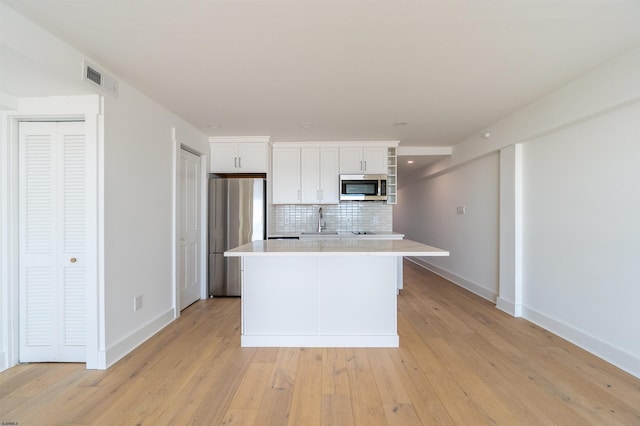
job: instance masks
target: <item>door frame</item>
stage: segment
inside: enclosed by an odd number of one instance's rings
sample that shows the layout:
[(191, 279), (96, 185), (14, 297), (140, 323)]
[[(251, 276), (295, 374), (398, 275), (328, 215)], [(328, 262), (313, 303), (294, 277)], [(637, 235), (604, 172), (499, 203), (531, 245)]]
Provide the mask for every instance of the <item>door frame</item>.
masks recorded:
[(19, 284), (18, 171), (18, 122), (23, 121), (84, 121), (85, 133), (89, 169), (96, 172), (88, 174), (89, 186), (96, 189), (87, 193), (87, 225), (88, 229), (86, 314), (87, 333), (86, 350), (86, 369), (106, 369), (105, 350), (104, 289), (104, 238), (104, 221), (103, 216), (104, 196), (103, 185), (104, 181), (103, 152), (104, 131), (102, 111), (102, 97), (97, 95), (37, 98), (20, 98), (16, 111), (2, 111), (0, 169), (7, 170), (0, 178), (2, 193), (0, 203), (0, 232), (6, 236), (0, 248), (0, 264), (3, 272), (0, 276), (0, 299), (2, 314), (0, 318), (0, 372), (19, 363)]
[(172, 255), (173, 261), (172, 270), (173, 274), (173, 302), (174, 318), (180, 317), (180, 301), (178, 260), (179, 252), (179, 236), (178, 215), (180, 156), (180, 150), (184, 148), (189, 151), (200, 157), (200, 168), (201, 172), (200, 181), (200, 212), (199, 210), (201, 228), (200, 243), (200, 263), (199, 278), (201, 286), (200, 293), (200, 299), (207, 299), (207, 258), (208, 250), (207, 246), (208, 242), (207, 238), (208, 228), (207, 222), (208, 198), (208, 191), (206, 190), (208, 181), (208, 155), (179, 137), (176, 128), (172, 128), (172, 136), (174, 157), (173, 190), (172, 200), (173, 204), (173, 227), (172, 231), (173, 235), (173, 251)]

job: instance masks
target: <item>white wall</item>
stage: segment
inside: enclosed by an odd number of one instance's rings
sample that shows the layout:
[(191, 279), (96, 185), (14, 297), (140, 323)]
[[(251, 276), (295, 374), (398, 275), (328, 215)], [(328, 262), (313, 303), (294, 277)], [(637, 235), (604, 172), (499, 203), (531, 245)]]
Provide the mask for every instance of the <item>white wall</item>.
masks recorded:
[[(442, 173), (426, 177), (404, 172), (399, 177), (400, 187), (398, 197), (398, 203), (394, 208), (394, 231), (404, 233), (406, 238), (441, 248), (450, 251), (450, 257), (422, 259), (412, 259), (425, 265), (460, 285), (494, 302), (498, 291), (498, 207), (499, 156), (496, 152), (470, 162), (463, 167), (452, 168)], [(457, 206), (464, 206), (466, 214), (462, 215), (457, 214)]]
[[(176, 128), (177, 140), (205, 154), (208, 150), (208, 143), (205, 135), (199, 133), (168, 111), (125, 84), (120, 84), (119, 98), (105, 97), (104, 102), (104, 221), (105, 225), (104, 246), (105, 271), (104, 286), (106, 321), (106, 365), (111, 364), (174, 318), (173, 305), (173, 206), (176, 152), (171, 128)], [(143, 295), (143, 309), (133, 312), (133, 299), (138, 295)]]
[[(100, 218), (103, 222), (100, 255), (102, 264), (99, 290), (100, 366), (104, 368), (119, 359), (173, 319), (173, 241), (175, 182), (178, 146), (181, 142), (202, 153), (208, 153), (208, 143), (205, 135), (120, 79), (118, 97), (104, 96), (102, 116), (105, 126), (100, 130), (99, 165)], [(0, 85), (0, 100), (3, 104), (24, 97), (101, 93), (80, 79), (84, 55), (46, 32), (0, 2), (0, 51), (8, 61)], [(1, 230), (9, 225), (6, 206), (0, 205)], [(0, 295), (4, 295), (11, 282), (0, 273)], [(133, 313), (133, 297), (143, 295), (143, 308)], [(0, 329), (4, 331), (10, 326), (4, 318), (4, 305), (0, 320)], [(0, 358), (7, 349), (7, 343), (1, 343)], [(2, 154), (0, 162), (4, 167), (8, 159)], [(3, 132), (2, 144), (10, 143)], [(0, 185), (7, 181), (0, 175)], [(0, 333), (0, 342), (6, 341)], [(174, 128), (177, 142), (173, 137)]]
[[(8, 367), (9, 354), (7, 353), (10, 346), (9, 335), (7, 328), (10, 321), (9, 290), (9, 279), (7, 266), (9, 262), (8, 253), (9, 248), (7, 235), (9, 231), (8, 227), (9, 223), (7, 216), (9, 211), (8, 206), (8, 179), (9, 177), (6, 159), (8, 156), (8, 146), (4, 143), (0, 145), (0, 188), (0, 289), (0, 372)], [(4, 135), (4, 121), (0, 119), (0, 135)]]
[[(451, 250), (452, 258), (446, 272), (453, 272), (453, 281), (478, 283), (494, 278), (493, 289), (500, 280), (499, 298), (511, 306), (521, 301), (510, 300), (517, 294), (522, 296), (522, 316), (640, 377), (640, 311), (637, 306), (640, 299), (640, 221), (639, 160), (640, 153), (640, 48), (636, 48), (492, 125), (456, 145), (451, 157), (435, 164), (419, 174), (417, 183), (401, 187), (394, 229), (416, 239)], [(466, 223), (456, 223), (451, 210), (467, 188), (483, 190), (483, 175), (493, 169), (493, 165), (482, 172), (478, 162), (489, 161), (486, 155), (521, 143), (521, 165), (512, 163), (517, 156), (497, 164), (503, 176), (522, 176), (522, 184), (502, 181), (504, 212), (511, 212), (515, 217), (500, 218), (498, 213), (471, 224), (472, 229), (465, 229)], [(464, 269), (453, 261), (460, 243), (460, 234), (465, 234), (473, 247), (480, 244), (483, 227), (490, 226), (496, 240), (500, 231), (511, 232), (517, 223), (522, 223), (522, 238), (508, 238), (517, 245), (511, 252), (501, 254), (491, 246), (483, 263), (488, 267), (513, 272), (514, 276), (506, 280), (488, 275), (481, 269)], [(521, 283), (522, 288), (503, 292), (503, 284)], [(481, 136), (486, 129), (493, 134), (488, 141)], [(495, 193), (500, 193), (499, 183), (492, 177), (488, 180), (496, 185)], [(522, 197), (522, 209), (514, 198)]]
[[(629, 355), (636, 360), (636, 372), (640, 372), (640, 277), (640, 103), (631, 105), (528, 142), (524, 144), (523, 159), (524, 256), (523, 299), (529, 316), (552, 327), (569, 327), (565, 332), (570, 340), (594, 339), (594, 345), (601, 341), (600, 353), (607, 358)], [(609, 351), (607, 346), (618, 349)]]
[(79, 95), (96, 93), (93, 88), (81, 80), (83, 55), (79, 52), (51, 35), (31, 21), (26, 19), (0, 1), (0, 55), (2, 66), (2, 71), (0, 75), (0, 100), (2, 93), (18, 97), (33, 97), (63, 95)]

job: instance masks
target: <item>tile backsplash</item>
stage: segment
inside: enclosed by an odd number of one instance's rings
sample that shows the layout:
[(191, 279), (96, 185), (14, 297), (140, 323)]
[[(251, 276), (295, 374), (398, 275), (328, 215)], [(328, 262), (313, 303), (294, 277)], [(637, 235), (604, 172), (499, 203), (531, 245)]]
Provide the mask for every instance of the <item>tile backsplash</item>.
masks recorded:
[(321, 206), (323, 210), (323, 222), (326, 226), (325, 230), (329, 231), (348, 232), (359, 231), (392, 232), (392, 206), (384, 202), (370, 201), (365, 202), (351, 201), (343, 202), (337, 205), (272, 205), (272, 213), (274, 220), (275, 229), (270, 230), (270, 234), (308, 232), (317, 230), (318, 211)]

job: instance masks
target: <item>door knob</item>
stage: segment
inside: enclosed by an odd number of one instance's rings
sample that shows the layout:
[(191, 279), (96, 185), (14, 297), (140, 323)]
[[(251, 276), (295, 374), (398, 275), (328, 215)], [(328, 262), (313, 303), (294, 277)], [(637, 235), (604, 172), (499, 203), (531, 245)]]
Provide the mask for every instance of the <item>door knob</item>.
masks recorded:
[(70, 262), (72, 263), (76, 263), (77, 259), (75, 257), (71, 257), (73, 258), (70, 258)]

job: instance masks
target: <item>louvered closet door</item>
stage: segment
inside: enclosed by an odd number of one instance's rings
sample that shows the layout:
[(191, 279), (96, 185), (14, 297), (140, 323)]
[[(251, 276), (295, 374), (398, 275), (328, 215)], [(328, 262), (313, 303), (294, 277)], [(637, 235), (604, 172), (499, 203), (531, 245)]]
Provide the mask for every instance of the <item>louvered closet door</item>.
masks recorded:
[(20, 362), (56, 361), (61, 362), (84, 362), (86, 358), (85, 349), (86, 336), (85, 299), (86, 205), (86, 149), (83, 122), (27, 122), (20, 123), (19, 134), (20, 308)]

